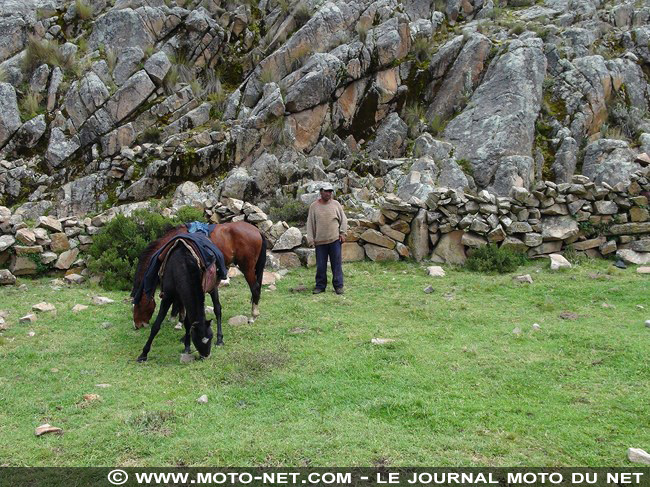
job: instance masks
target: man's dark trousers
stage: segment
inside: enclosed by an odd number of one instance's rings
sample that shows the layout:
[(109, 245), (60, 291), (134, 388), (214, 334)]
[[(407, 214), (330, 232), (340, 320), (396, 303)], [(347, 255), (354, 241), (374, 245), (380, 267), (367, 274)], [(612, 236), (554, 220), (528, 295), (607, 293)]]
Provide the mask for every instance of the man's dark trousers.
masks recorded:
[(317, 266), (316, 279), (316, 288), (325, 290), (327, 284), (327, 261), (329, 256), (333, 276), (332, 283), (335, 289), (343, 288), (342, 255), (342, 245), (339, 239), (329, 244), (315, 245)]

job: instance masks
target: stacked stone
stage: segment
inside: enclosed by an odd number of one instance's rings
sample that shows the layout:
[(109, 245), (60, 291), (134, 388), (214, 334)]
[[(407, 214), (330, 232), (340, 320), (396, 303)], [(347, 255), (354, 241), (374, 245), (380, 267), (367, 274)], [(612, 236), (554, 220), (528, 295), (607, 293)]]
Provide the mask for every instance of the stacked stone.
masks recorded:
[[(34, 225), (28, 225), (20, 215), (12, 215), (6, 207), (0, 207), (0, 228), (4, 234), (0, 236), (0, 266), (7, 266), (12, 276), (31, 275), (36, 274), (41, 266), (45, 266), (71, 273), (78, 273), (85, 272), (85, 262), (83, 258), (79, 258), (80, 252), (87, 250), (92, 242), (91, 234), (97, 233), (99, 228), (93, 225), (94, 219), (87, 218), (82, 221), (75, 217), (59, 219), (49, 216), (40, 216)], [(14, 280), (6, 271), (7, 284)]]

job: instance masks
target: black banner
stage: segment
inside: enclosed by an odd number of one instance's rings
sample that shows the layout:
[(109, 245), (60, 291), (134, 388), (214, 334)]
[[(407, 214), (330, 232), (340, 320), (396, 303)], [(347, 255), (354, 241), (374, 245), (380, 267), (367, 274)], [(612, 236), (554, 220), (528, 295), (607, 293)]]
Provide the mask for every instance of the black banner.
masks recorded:
[(0, 487), (46, 487), (135, 486), (197, 486), (206, 485), (230, 487), (296, 486), (367, 487), (534, 487), (542, 486), (581, 487), (597, 486), (602, 487), (626, 486), (631, 487), (650, 487), (650, 468), (465, 468), (461, 469), (431, 468), (257, 468), (226, 469), (213, 467), (179, 468), (53, 468), (15, 468), (9, 467), (0, 469)]

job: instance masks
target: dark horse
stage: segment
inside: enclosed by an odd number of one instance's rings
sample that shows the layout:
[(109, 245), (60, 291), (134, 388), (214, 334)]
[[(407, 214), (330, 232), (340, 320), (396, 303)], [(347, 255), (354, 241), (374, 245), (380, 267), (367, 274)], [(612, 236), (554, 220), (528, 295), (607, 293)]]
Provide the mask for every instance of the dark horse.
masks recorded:
[[(252, 308), (251, 312), (253, 320), (259, 316), (259, 304), (263, 272), (266, 261), (266, 240), (254, 225), (244, 222), (218, 224), (208, 238), (220, 249), (224, 256), (226, 266), (233, 264), (237, 265), (242, 272), (249, 286), (251, 293)], [(177, 234), (187, 232), (187, 227), (182, 225), (170, 230), (157, 240), (150, 243), (140, 256), (134, 280), (134, 284), (131, 296), (134, 296), (142, 281), (151, 256)], [(137, 330), (149, 322), (155, 309), (155, 298), (150, 299), (144, 294), (138, 303), (134, 303), (133, 312), (134, 325)], [(216, 287), (211, 295), (219, 329), (221, 324), (221, 308)]]
[[(213, 333), (209, 322), (205, 318), (205, 297), (202, 285), (202, 272), (197, 262), (185, 245), (177, 245), (170, 250), (165, 266), (161, 281), (161, 304), (159, 312), (153, 325), (148, 339), (137, 361), (141, 362), (146, 361), (153, 341), (160, 329), (162, 323), (171, 305), (178, 309), (182, 308), (185, 312), (184, 323), (186, 333), (184, 341), (185, 353), (190, 353), (190, 337), (201, 357), (206, 358), (210, 355)], [(217, 346), (222, 342), (221, 330), (219, 326), (217, 337)]]

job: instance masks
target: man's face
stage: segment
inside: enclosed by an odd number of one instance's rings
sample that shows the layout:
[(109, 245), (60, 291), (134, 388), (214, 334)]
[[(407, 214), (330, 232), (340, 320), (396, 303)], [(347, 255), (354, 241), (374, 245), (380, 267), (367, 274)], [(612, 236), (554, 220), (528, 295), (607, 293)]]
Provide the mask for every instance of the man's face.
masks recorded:
[(324, 201), (328, 201), (332, 198), (333, 192), (332, 190), (320, 190), (320, 195), (322, 200)]

